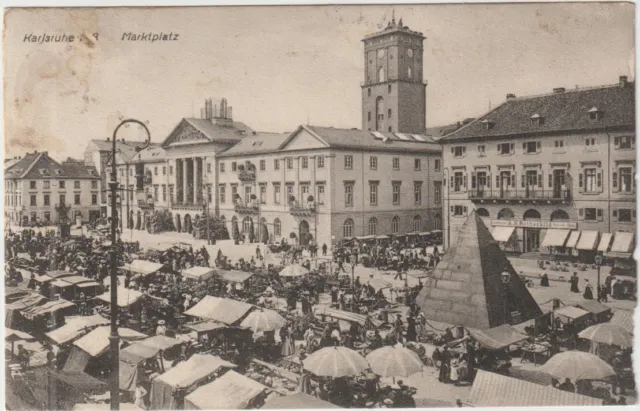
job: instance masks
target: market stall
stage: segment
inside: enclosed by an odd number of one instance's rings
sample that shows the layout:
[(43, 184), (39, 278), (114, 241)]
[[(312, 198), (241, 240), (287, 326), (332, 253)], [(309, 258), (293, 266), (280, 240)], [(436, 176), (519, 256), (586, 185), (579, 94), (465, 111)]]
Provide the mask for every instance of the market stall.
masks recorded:
[(74, 303), (63, 299), (58, 299), (56, 300), (52, 300), (40, 305), (30, 307), (21, 312), (22, 316), (30, 322), (28, 326), (31, 331), (38, 333), (42, 333), (46, 330), (51, 330), (64, 323), (64, 316), (75, 314), (77, 308)]
[(245, 317), (254, 307), (250, 304), (235, 300), (226, 298), (221, 298), (207, 295), (193, 307), (183, 313), (183, 315), (216, 321), (228, 325), (233, 325)]
[(222, 376), (210, 383), (200, 387), (190, 394), (185, 397), (185, 409), (242, 409), (257, 408), (269, 388), (230, 369)]
[(89, 316), (70, 316), (65, 318), (65, 324), (61, 327), (47, 333), (46, 335), (53, 343), (60, 345), (70, 343), (98, 326), (109, 324), (109, 320), (99, 315), (93, 315)]
[(130, 272), (132, 275), (146, 277), (157, 272), (161, 270), (165, 266), (162, 264), (153, 262), (146, 260), (133, 260), (130, 264), (124, 264), (122, 267), (118, 267), (122, 270)]
[(82, 276), (75, 275), (56, 279), (50, 283), (52, 295), (57, 293), (62, 297), (72, 301), (78, 300), (82, 294), (87, 297), (93, 297), (97, 295), (100, 289), (100, 284), (92, 279)]
[(120, 389), (129, 392), (133, 392), (141, 381), (148, 381), (150, 372), (164, 372), (164, 366), (163, 357), (166, 352), (182, 344), (180, 340), (160, 335), (151, 337), (134, 342), (120, 351), (119, 356), (120, 365), (119, 368), (119, 379)]
[(611, 307), (594, 300), (587, 300), (579, 302), (576, 306), (590, 313), (592, 322), (605, 322), (609, 320), (612, 316), (612, 312)]
[[(136, 304), (143, 297), (143, 293), (129, 288), (118, 286), (117, 291), (117, 303), (118, 307), (124, 308), (128, 308)], [(104, 293), (95, 297), (98, 300), (110, 304), (111, 302), (111, 293), (112, 292), (108, 291)]]
[(182, 271), (182, 275), (184, 280), (198, 281), (202, 281), (212, 277), (215, 273), (215, 269), (208, 267), (203, 267), (196, 266), (189, 268)]

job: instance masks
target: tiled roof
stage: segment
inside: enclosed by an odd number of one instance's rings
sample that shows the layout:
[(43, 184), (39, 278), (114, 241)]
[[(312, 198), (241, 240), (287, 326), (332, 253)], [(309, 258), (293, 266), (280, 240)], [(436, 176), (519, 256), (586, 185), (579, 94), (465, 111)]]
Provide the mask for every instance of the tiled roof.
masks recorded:
[(225, 140), (239, 140), (245, 135), (252, 133), (253, 130), (241, 122), (233, 121), (217, 123), (207, 119), (195, 118), (185, 118), (184, 120), (186, 121), (204, 134), (210, 141)]
[(28, 169), (39, 156), (40, 153), (35, 152), (33, 153), (28, 153), (17, 162), (10, 167), (5, 170), (5, 178), (20, 178)]
[(257, 132), (257, 133), (248, 135), (243, 138), (236, 144), (224, 152), (219, 154), (218, 157), (230, 157), (242, 155), (252, 155), (272, 152), (277, 151), (281, 144), (289, 137), (289, 133), (276, 133)]
[(4, 170), (8, 170), (10, 168), (14, 165), (18, 163), (21, 159), (22, 158), (12, 158), (8, 159), (5, 159), (4, 164)]
[(61, 164), (49, 157), (47, 152), (28, 153), (17, 163), (5, 171), (6, 178), (39, 179), (78, 179), (91, 178), (100, 179), (99, 174), (94, 166), (87, 166), (82, 160), (68, 159)]
[[(136, 147), (140, 147), (144, 146), (145, 142), (141, 141), (128, 141), (116, 140), (116, 148), (121, 154), (123, 159), (128, 159), (136, 153)], [(91, 141), (97, 148), (100, 151), (112, 151), (112, 141), (95, 139)]]
[(164, 161), (166, 157), (166, 153), (164, 149), (157, 143), (153, 143), (148, 147), (142, 150), (130, 158), (132, 162), (159, 162)]
[(442, 147), (430, 138), (422, 134), (418, 136), (427, 141), (423, 142), (418, 142), (410, 134), (404, 133), (409, 140), (401, 140), (395, 133), (387, 132), (380, 132), (387, 140), (386, 142), (381, 139), (376, 138), (371, 132), (357, 129), (345, 129), (329, 127), (307, 126), (302, 126), (314, 133), (326, 142), (331, 148), (360, 149), (387, 151), (412, 151), (435, 152), (442, 152)]
[(499, 326), (505, 323), (506, 304), (501, 275), (506, 269), (511, 275), (508, 287), (511, 301), (517, 308), (521, 315), (521, 322), (543, 315), (539, 307), (480, 217), (473, 211), (459, 230), (457, 240), (436, 267), (431, 276), (427, 277), (423, 287), (416, 300), (428, 319), (456, 326), (461, 326), (482, 330)]
[(82, 160), (77, 160), (69, 159), (61, 163), (61, 167), (64, 173), (60, 176), (57, 176), (57, 178), (91, 179), (100, 179), (100, 176), (95, 167), (86, 165)]
[[(514, 135), (525, 135), (531, 133), (570, 131), (579, 131), (626, 126), (632, 128), (635, 124), (635, 83), (627, 83), (625, 87), (618, 85), (584, 89), (578, 89), (538, 96), (533, 96), (509, 99), (486, 114), (463, 127), (444, 137), (439, 141), (446, 142), (469, 138), (496, 137)], [(598, 120), (590, 119), (589, 110), (595, 107), (602, 113), (602, 118)], [(536, 124), (530, 119), (536, 114), (542, 117), (542, 124)], [(491, 122), (491, 127), (483, 127), (483, 122)]]

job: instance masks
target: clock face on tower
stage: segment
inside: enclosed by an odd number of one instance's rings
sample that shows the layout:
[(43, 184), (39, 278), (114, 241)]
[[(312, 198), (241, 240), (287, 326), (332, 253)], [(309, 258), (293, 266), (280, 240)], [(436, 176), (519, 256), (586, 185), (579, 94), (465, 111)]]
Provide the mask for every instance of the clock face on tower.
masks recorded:
[(409, 58), (413, 57), (413, 51), (412, 49), (408, 49), (407, 52), (408, 57), (411, 57)]
[(378, 52), (378, 58), (383, 58), (385, 54), (385, 53), (384, 49), (380, 49)]

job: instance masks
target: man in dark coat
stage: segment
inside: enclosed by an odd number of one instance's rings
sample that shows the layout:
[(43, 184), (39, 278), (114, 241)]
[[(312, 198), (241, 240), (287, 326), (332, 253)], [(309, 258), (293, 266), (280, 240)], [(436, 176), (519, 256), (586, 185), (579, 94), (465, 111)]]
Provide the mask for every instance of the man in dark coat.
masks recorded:
[(441, 382), (447, 383), (449, 381), (449, 377), (450, 365), (451, 355), (448, 349), (448, 346), (445, 345), (442, 350), (440, 354), (441, 361), (441, 365), (438, 379)]
[(579, 293), (580, 291), (578, 287), (579, 279), (576, 272), (575, 271), (570, 279), (570, 291), (574, 293)]

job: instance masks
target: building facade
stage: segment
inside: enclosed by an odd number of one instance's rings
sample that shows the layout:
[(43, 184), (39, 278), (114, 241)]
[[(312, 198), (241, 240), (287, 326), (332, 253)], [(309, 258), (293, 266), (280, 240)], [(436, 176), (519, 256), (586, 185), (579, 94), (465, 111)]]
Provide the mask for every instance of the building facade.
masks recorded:
[(13, 224), (26, 226), (40, 224), (56, 224), (62, 221), (87, 222), (97, 219), (100, 215), (99, 195), (100, 191), (100, 177), (95, 167), (86, 165), (83, 161), (70, 159), (60, 163), (49, 157), (47, 152), (26, 153), (26, 155), (5, 170), (5, 218)]
[(551, 94), (518, 98), (509, 93), (506, 101), (488, 113), (439, 140), (443, 145), (446, 187), (445, 247), (457, 240), (456, 233), (468, 213), (475, 209), (505, 248), (517, 252), (551, 252), (551, 247), (572, 249), (580, 254), (593, 255), (597, 250), (606, 251), (620, 239), (630, 237), (619, 233), (634, 233), (636, 228), (635, 139), (635, 86), (625, 77), (620, 77), (618, 84), (593, 88), (569, 90), (557, 87)]

